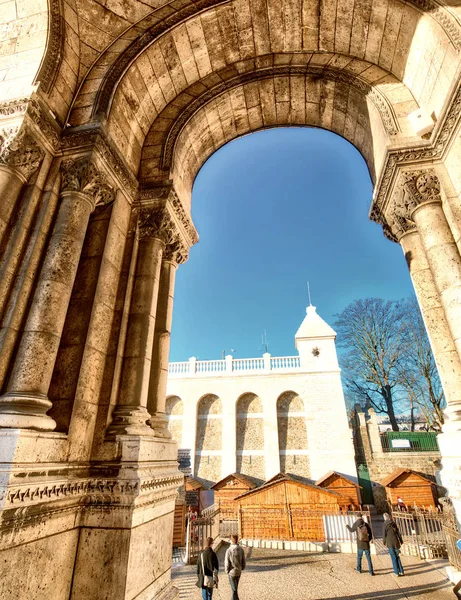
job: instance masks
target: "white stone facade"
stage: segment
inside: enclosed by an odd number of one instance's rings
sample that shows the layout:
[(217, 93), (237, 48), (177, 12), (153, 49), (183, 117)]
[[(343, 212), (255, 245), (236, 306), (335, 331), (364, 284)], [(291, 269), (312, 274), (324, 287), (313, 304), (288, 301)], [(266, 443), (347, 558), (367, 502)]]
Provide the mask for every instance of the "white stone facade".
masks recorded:
[(216, 482), (233, 472), (240, 472), (265, 481), (281, 471), (293, 473), (315, 480), (329, 471), (336, 470), (354, 478), (356, 474), (352, 437), (348, 424), (334, 340), (336, 334), (317, 314), (311, 305), (295, 338), (299, 356), (289, 357), (272, 357), (268, 354), (256, 359), (233, 359), (230, 355), (220, 361), (197, 361), (193, 358), (184, 363), (170, 363), (167, 387), (167, 405), (168, 426), (179, 447), (191, 450), (193, 474), (208, 482)]

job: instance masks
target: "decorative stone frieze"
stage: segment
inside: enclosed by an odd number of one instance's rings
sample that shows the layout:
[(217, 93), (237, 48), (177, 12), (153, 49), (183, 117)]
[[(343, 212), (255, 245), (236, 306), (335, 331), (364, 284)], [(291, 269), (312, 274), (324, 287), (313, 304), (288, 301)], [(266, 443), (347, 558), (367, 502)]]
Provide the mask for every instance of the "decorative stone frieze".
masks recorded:
[(83, 193), (90, 197), (93, 201), (94, 207), (107, 204), (114, 201), (115, 197), (115, 190), (107, 181), (105, 175), (86, 157), (75, 159), (66, 159), (61, 164), (62, 184), (60, 193), (74, 191)]
[(17, 126), (14, 126), (0, 130), (0, 163), (8, 166), (16, 170), (22, 177), (26, 182), (38, 168), (43, 160), (44, 154), (35, 140), (23, 129)]
[(189, 251), (177, 240), (172, 243), (167, 245), (164, 252), (163, 260), (172, 262), (178, 265), (185, 263), (188, 259)]

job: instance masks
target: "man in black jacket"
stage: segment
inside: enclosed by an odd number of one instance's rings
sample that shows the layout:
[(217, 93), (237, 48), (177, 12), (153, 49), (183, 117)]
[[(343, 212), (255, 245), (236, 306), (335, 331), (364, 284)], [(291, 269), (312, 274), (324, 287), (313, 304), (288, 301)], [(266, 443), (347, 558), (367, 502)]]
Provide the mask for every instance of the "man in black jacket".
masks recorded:
[(370, 544), (373, 538), (370, 526), (363, 520), (362, 515), (359, 515), (357, 519), (352, 526), (352, 527), (346, 524), (348, 530), (353, 533), (355, 532), (357, 536), (357, 570), (360, 574), (363, 570), (361, 569), (363, 553), (366, 556), (370, 575), (374, 575), (373, 565), (372, 563), (370, 551)]
[(395, 522), (388, 513), (384, 513), (384, 528), (383, 543), (388, 549), (391, 557), (394, 573), (398, 576), (403, 576), (404, 574), (403, 568), (399, 554), (399, 550), (403, 542), (403, 539)]
[[(211, 547), (213, 543), (213, 538), (209, 537), (207, 539), (207, 546), (199, 556), (197, 563), (197, 576), (198, 574), (197, 587), (202, 588), (202, 600), (211, 600), (213, 593), (213, 587), (217, 582), (217, 575), (219, 567), (218, 559), (216, 554)], [(205, 585), (208, 579), (214, 583), (210, 586)]]

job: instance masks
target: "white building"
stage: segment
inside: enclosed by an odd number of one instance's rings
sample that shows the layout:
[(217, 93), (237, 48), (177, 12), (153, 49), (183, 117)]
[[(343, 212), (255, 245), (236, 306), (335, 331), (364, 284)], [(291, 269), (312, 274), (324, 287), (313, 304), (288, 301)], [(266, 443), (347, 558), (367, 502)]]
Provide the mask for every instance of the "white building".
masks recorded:
[(195, 476), (209, 482), (216, 482), (231, 473), (239, 472), (265, 481), (281, 471), (295, 474), (315, 480), (333, 469), (356, 479), (353, 445), (347, 418), (335, 345), (336, 332), (316, 313), (315, 307), (309, 305), (304, 319), (295, 336), (297, 356), (273, 357), (267, 353), (260, 358), (236, 359), (227, 355), (224, 360), (200, 361), (192, 358), (185, 362), (170, 363), (167, 391), (167, 412), (170, 429), (180, 448), (191, 449), (192, 471)]

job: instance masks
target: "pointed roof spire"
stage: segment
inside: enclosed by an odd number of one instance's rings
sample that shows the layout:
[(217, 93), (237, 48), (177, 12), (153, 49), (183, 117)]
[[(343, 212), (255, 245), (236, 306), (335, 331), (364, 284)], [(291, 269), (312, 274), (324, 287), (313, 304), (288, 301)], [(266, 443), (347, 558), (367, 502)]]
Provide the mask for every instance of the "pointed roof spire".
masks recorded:
[(336, 333), (316, 312), (316, 306), (309, 305), (306, 309), (306, 315), (295, 336), (295, 340), (301, 339), (312, 338), (316, 339), (321, 338), (336, 338)]

